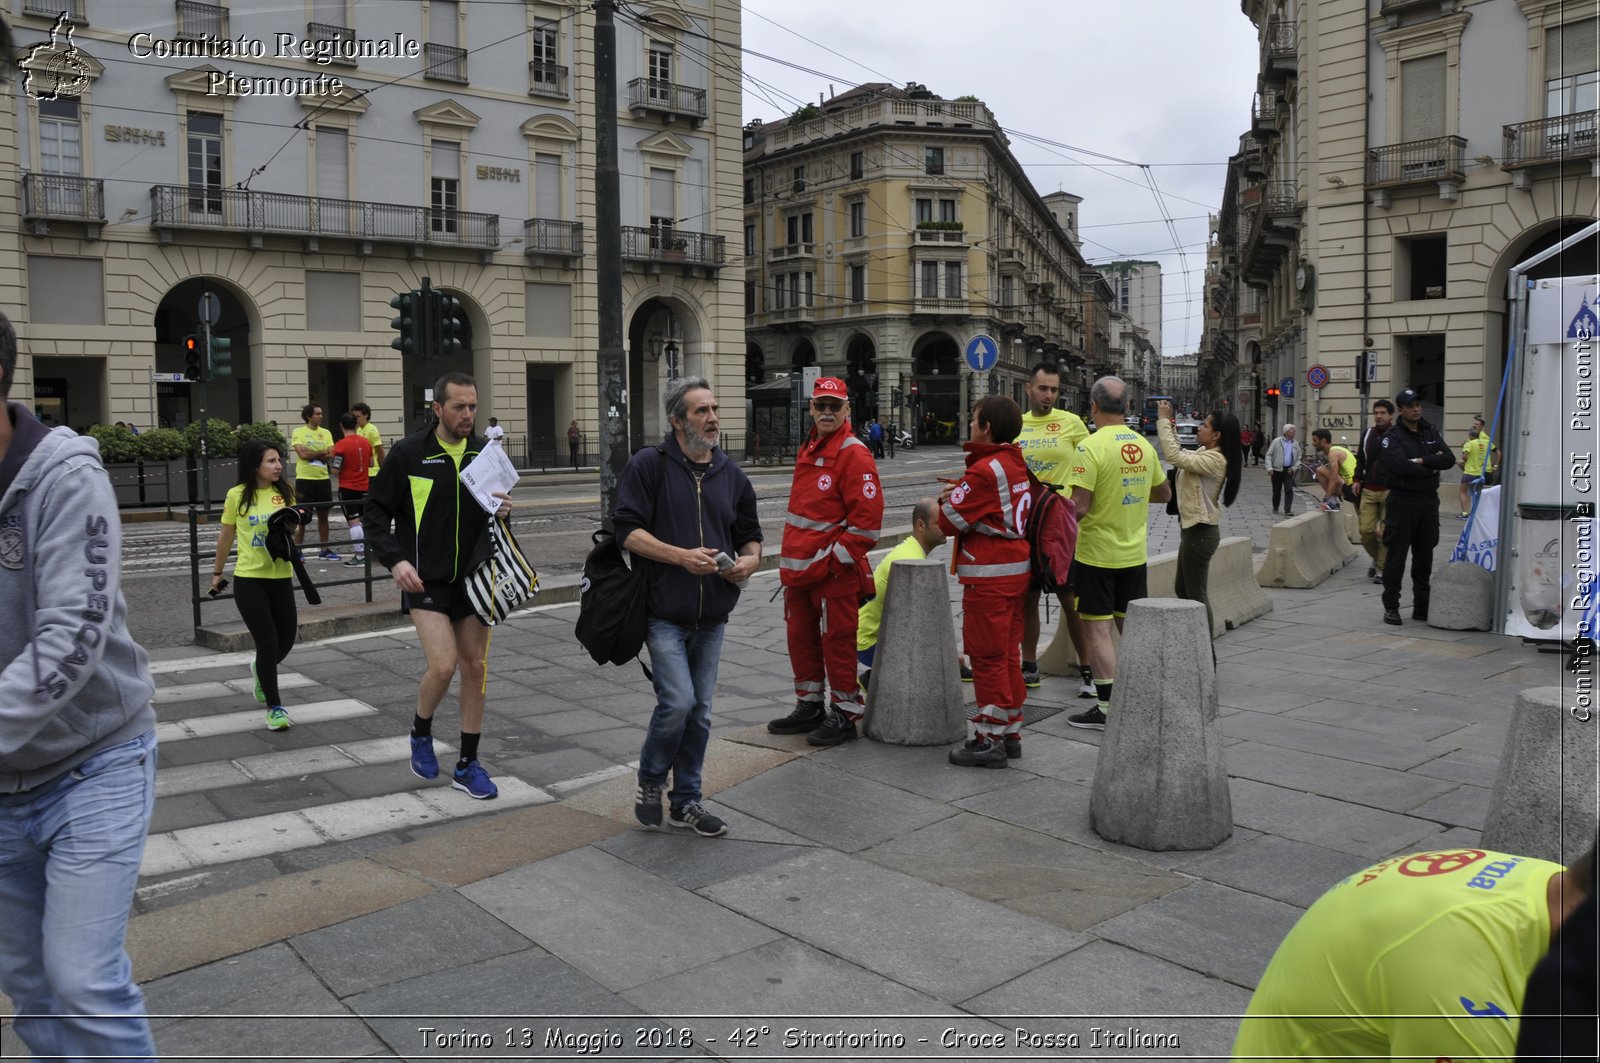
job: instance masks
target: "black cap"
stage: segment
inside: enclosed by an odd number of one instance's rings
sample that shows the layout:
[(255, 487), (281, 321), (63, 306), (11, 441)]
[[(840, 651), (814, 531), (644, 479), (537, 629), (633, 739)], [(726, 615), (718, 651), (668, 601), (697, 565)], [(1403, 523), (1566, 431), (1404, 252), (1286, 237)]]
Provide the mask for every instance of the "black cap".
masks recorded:
[(1397, 408), (1420, 403), (1420, 394), (1413, 388), (1408, 387), (1401, 390), (1397, 395), (1395, 400)]

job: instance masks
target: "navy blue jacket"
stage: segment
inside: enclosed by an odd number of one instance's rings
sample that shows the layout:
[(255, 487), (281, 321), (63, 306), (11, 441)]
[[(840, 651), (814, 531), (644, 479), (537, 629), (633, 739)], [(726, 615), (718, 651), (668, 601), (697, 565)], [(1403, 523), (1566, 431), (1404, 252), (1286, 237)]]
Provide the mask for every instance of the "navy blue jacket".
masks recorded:
[[(1420, 419), (1417, 430), (1413, 431), (1397, 416), (1389, 430), (1380, 440), (1377, 464), (1378, 473), (1389, 481), (1391, 497), (1436, 495), (1440, 484), (1440, 472), (1453, 467), (1455, 463), (1454, 452), (1444, 441), (1433, 425)], [(1413, 462), (1414, 457), (1423, 459), (1421, 463)]]
[[(618, 486), (617, 504), (612, 516), (614, 535), (624, 546), (629, 533), (640, 528), (666, 544), (684, 548), (710, 547), (736, 557), (742, 545), (762, 541), (754, 489), (743, 469), (718, 449), (713, 450), (709, 469), (697, 479), (695, 470), (670, 433), (661, 443), (638, 451), (627, 465)], [(698, 577), (676, 565), (652, 563), (647, 608), (651, 616), (688, 625), (711, 626), (725, 622), (739, 598), (740, 588), (716, 575)]]

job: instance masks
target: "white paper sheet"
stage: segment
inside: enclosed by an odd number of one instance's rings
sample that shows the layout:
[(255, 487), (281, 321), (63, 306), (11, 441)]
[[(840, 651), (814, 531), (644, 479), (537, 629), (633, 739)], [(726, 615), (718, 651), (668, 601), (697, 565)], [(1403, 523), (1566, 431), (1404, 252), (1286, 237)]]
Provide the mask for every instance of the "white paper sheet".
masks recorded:
[(509, 493), (518, 481), (519, 473), (505, 453), (500, 440), (490, 440), (475, 458), (461, 470), (461, 479), (481, 508), (492, 514), (500, 508), (503, 500), (494, 497), (495, 492)]

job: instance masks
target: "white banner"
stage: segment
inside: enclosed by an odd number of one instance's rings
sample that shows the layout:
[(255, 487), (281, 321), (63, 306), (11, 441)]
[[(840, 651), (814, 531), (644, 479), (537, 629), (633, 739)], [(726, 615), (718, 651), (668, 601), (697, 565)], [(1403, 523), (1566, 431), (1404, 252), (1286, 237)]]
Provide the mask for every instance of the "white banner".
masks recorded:
[(1495, 570), (1497, 556), (1499, 552), (1499, 520), (1501, 489), (1498, 485), (1484, 489), (1480, 492), (1465, 536), (1458, 542), (1450, 561), (1468, 561), (1491, 572)]

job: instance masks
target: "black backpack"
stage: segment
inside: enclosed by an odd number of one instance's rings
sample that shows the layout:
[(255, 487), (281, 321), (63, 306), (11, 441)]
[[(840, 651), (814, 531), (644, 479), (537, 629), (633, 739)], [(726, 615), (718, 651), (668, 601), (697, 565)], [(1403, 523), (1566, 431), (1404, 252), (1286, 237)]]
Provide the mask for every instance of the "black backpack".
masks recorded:
[(575, 629), (576, 636), (595, 662), (622, 665), (638, 656), (646, 640), (649, 561), (633, 554), (631, 568), (622, 548), (610, 532), (599, 530), (592, 535), (593, 546), (585, 561), (581, 584), (580, 610)]

